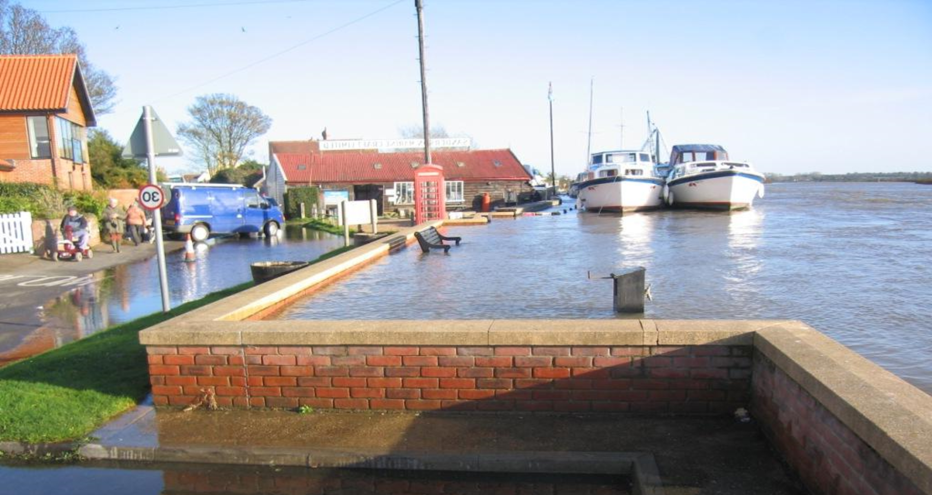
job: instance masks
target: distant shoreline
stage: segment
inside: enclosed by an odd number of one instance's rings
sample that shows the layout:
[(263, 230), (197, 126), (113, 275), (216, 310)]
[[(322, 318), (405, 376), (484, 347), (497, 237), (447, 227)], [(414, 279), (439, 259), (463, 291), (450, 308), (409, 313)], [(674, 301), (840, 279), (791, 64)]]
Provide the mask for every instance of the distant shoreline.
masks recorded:
[(932, 172), (901, 172), (879, 173), (857, 173), (835, 174), (823, 174), (817, 173), (810, 173), (790, 175), (772, 174), (765, 174), (768, 182), (775, 183), (800, 182), (901, 182), (923, 184), (932, 184)]

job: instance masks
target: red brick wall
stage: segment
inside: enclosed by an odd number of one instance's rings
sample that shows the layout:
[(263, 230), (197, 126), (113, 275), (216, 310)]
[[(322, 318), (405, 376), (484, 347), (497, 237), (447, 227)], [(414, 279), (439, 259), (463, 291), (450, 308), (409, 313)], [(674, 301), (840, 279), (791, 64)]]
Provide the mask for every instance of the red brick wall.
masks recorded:
[(836, 495), (881, 495), (918, 495), (923, 492), (887, 462), (803, 388), (765, 356), (755, 352), (753, 363), (753, 386), (752, 413), (765, 434), (810, 490), (817, 494)]
[(516, 347), (376, 346), (199, 347), (193, 346), (147, 347), (154, 404), (179, 406), (190, 403), (203, 388), (215, 391), (220, 406), (290, 408), (302, 405), (328, 409), (580, 411), (721, 414), (746, 406), (750, 394), (751, 348), (747, 346), (631, 347), (592, 346), (588, 347), (520, 346)]
[(59, 189), (85, 190), (89, 191), (93, 189), (93, 182), (90, 172), (90, 164), (74, 164), (69, 160), (57, 159), (54, 166), (52, 159), (38, 159), (36, 160), (15, 160), (15, 168), (11, 171), (0, 171), (0, 182), (22, 183), (26, 182), (53, 185), (57, 176)]

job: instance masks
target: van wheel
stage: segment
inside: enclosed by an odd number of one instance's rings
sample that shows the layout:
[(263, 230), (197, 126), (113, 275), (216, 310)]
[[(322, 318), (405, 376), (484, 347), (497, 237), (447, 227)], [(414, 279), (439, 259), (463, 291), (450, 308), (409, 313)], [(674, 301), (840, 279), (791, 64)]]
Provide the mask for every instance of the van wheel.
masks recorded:
[(269, 237), (273, 237), (277, 235), (279, 231), (279, 226), (276, 222), (272, 221), (267, 223), (264, 228), (265, 235)]
[(192, 240), (195, 242), (202, 242), (206, 241), (210, 234), (209, 228), (204, 224), (198, 224), (192, 227), (191, 234)]

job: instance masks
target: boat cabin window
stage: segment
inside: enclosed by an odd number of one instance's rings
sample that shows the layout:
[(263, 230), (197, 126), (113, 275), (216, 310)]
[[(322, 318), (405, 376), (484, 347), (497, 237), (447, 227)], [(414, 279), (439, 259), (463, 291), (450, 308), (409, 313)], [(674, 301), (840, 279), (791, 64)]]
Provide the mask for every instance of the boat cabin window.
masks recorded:
[(725, 165), (738, 168), (739, 167), (744, 168), (748, 168), (748, 164), (744, 163), (736, 163), (728, 162), (730, 163), (725, 163)]
[(727, 154), (720, 152), (709, 151), (707, 152), (684, 152), (678, 157), (677, 163), (682, 163), (700, 161), (722, 159), (727, 159)]
[(617, 170), (615, 169), (609, 169), (607, 170), (600, 171), (599, 177), (613, 177), (617, 175)]
[(612, 154), (606, 155), (606, 163), (620, 163), (637, 162), (637, 153), (616, 153)]
[(625, 174), (625, 175), (630, 176), (640, 176), (644, 175), (644, 171), (641, 169), (626, 169)]
[(650, 162), (651, 160), (649, 154), (645, 153), (641, 153), (640, 156), (640, 161), (645, 162)]
[(592, 164), (599, 164), (603, 163), (603, 155), (593, 155), (592, 158)]

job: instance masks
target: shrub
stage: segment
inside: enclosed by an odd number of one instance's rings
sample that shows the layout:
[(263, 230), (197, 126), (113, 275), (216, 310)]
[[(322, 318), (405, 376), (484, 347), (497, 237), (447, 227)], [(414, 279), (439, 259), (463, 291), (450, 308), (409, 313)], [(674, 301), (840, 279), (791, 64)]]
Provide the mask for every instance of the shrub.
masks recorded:
[(0, 183), (0, 213), (14, 213), (22, 211), (29, 211), (35, 219), (57, 218), (65, 215), (68, 206), (75, 205), (81, 213), (93, 214), (99, 218), (107, 203), (107, 197), (104, 191), (91, 192), (81, 191), (61, 191), (51, 186), (33, 183)]
[(284, 215), (289, 219), (300, 218), (300, 205), (303, 201), (305, 205), (305, 216), (310, 215), (312, 206), (318, 204), (318, 200), (320, 192), (319, 187), (309, 187), (297, 187), (289, 188), (285, 194), (285, 208)]

